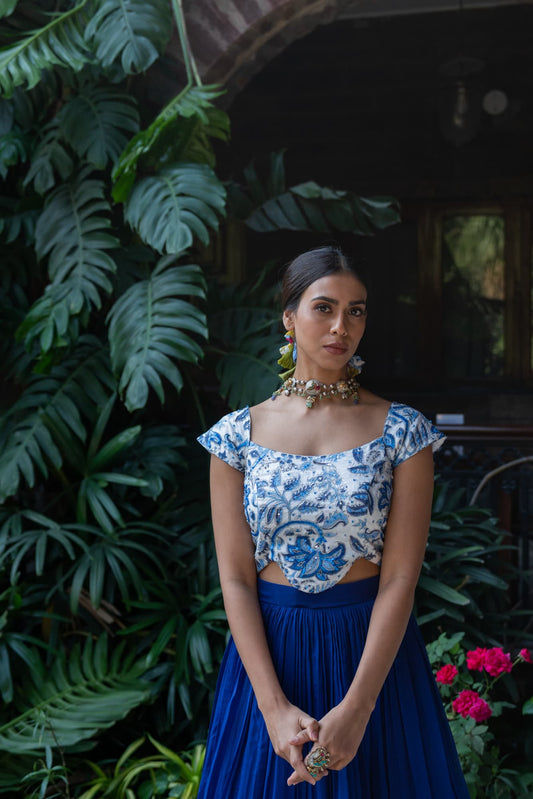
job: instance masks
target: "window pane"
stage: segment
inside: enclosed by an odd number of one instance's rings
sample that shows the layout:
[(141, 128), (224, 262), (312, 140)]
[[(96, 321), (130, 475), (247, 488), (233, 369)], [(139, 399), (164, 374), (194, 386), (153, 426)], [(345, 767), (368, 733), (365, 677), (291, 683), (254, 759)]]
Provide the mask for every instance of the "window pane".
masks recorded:
[(444, 356), (446, 375), (452, 377), (497, 377), (503, 375), (504, 355), (504, 217), (493, 215), (448, 216), (444, 221), (443, 238), (443, 286)]

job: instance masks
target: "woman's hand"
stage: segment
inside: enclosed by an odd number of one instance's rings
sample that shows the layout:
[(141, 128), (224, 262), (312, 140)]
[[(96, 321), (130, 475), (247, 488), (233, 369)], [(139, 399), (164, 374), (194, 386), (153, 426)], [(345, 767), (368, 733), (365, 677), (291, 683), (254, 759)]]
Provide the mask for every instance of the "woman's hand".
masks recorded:
[[(310, 741), (326, 748), (330, 756), (328, 770), (340, 770), (353, 760), (357, 752), (365, 731), (370, 715), (369, 711), (354, 711), (341, 702), (326, 714), (319, 722), (319, 738), (309, 738), (305, 729), (289, 740), (290, 746), (301, 746)], [(295, 770), (288, 780), (288, 785), (294, 785), (302, 781), (299, 772)], [(319, 777), (325, 776), (328, 772), (324, 770)]]
[(313, 778), (306, 769), (303, 758), (302, 749), (303, 745), (310, 741), (314, 742), (318, 740), (319, 722), (297, 707), (288, 702), (281, 707), (263, 714), (269, 736), (273, 747), (276, 754), (286, 760), (294, 769), (292, 777), (297, 776), (296, 782), (308, 782), (313, 785), (325, 774)]

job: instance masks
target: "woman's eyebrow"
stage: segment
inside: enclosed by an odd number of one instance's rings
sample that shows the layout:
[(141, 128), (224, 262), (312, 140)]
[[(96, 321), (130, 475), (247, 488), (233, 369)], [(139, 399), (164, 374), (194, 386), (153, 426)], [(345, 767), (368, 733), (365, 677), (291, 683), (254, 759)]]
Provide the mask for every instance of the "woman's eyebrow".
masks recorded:
[[(321, 300), (326, 301), (332, 304), (336, 305), (340, 304), (338, 300), (325, 296), (319, 295), (321, 296), (314, 297), (311, 301)], [(348, 303), (350, 306), (357, 305), (366, 305), (366, 300), (362, 299), (357, 300), (353, 300)]]

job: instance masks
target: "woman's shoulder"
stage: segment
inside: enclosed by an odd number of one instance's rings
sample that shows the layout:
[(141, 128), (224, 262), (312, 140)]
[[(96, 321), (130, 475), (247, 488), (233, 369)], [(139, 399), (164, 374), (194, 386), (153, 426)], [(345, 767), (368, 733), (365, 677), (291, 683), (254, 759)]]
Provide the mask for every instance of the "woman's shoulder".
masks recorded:
[(444, 434), (421, 412), (413, 407), (402, 402), (392, 401), (389, 406), (384, 432), (385, 443), (393, 455), (394, 464), (397, 465), (427, 446), (431, 446), (434, 452), (441, 446), (445, 438)]

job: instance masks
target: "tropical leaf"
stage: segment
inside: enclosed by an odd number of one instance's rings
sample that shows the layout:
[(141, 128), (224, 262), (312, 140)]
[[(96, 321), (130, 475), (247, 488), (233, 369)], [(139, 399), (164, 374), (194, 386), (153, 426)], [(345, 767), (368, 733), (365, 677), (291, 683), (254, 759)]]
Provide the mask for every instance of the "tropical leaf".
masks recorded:
[[(42, 576), (45, 572), (45, 568), (50, 568), (57, 557), (65, 556), (74, 561), (82, 553), (87, 551), (87, 546), (76, 530), (34, 511), (26, 510), (9, 516), (0, 529), (0, 538), (7, 543), (2, 554), (3, 561), (6, 565), (11, 564), (10, 580), (12, 584), (16, 584), (19, 568), (25, 558), (31, 558), (37, 575)], [(23, 522), (35, 525), (28, 529), (23, 529)]]
[(124, 521), (116, 504), (106, 489), (111, 484), (142, 488), (147, 487), (148, 483), (144, 478), (134, 476), (122, 471), (111, 470), (109, 465), (112, 461), (135, 442), (141, 430), (139, 425), (121, 431), (109, 441), (99, 451), (91, 452), (91, 446), (84, 467), (84, 475), (78, 494), (78, 517), (82, 522), (86, 521), (86, 503), (89, 506), (96, 520), (105, 532), (112, 533), (116, 526), (124, 526)]
[(131, 286), (115, 303), (108, 315), (112, 365), (116, 374), (120, 376), (119, 388), (130, 411), (144, 407), (147, 401), (150, 386), (154, 389), (160, 400), (164, 402), (163, 378), (169, 380), (177, 391), (181, 390), (183, 380), (176, 362), (180, 360), (196, 363), (202, 355), (202, 350), (198, 343), (183, 331), (188, 330), (206, 339), (207, 332), (205, 315), (183, 297), (205, 297), (205, 292), (202, 271), (197, 265), (172, 266), (176, 259), (168, 256), (161, 259), (150, 277)]
[(36, 223), (41, 212), (39, 209), (24, 207), (24, 203), (13, 198), (4, 197), (0, 197), (0, 233), (5, 243), (9, 244), (19, 238), (22, 233), (25, 245), (32, 245), (34, 241)]
[(171, 26), (171, 16), (169, 3), (165, 0), (151, 0), (150, 4), (143, 0), (101, 0), (86, 29), (86, 38), (95, 48), (97, 57), (105, 68), (120, 61), (122, 68), (127, 74), (145, 71), (158, 57), (163, 50), (170, 34)]
[(23, 163), (27, 160), (29, 142), (27, 137), (18, 127), (14, 127), (9, 131), (0, 136), (0, 176), (3, 180), (6, 178), (10, 167), (19, 163)]
[(45, 26), (32, 32), (13, 45), (0, 49), (0, 86), (7, 97), (11, 96), (15, 87), (20, 86), (30, 89), (37, 85), (41, 78), (42, 71), (55, 66), (63, 67), (78, 72), (92, 57), (84, 37), (84, 32), (89, 16), (92, 0), (82, 0), (77, 5), (67, 11), (53, 15), (52, 20)]
[(352, 232), (361, 235), (372, 235), (376, 229), (380, 229), (401, 221), (397, 201), (389, 198), (377, 199), (362, 198), (351, 192), (324, 188), (313, 182), (308, 182), (290, 188), (282, 194), (267, 200), (249, 215), (245, 221), (247, 226), (258, 232), (268, 232), (281, 229), (327, 232), (333, 230)]
[(64, 105), (59, 116), (61, 128), (64, 136), (80, 159), (84, 159), (98, 169), (104, 169), (110, 160), (113, 164), (117, 161), (131, 134), (137, 132), (139, 125), (139, 117), (135, 102), (129, 95), (115, 89), (88, 84), (80, 90), (79, 94)]
[(129, 194), (135, 180), (138, 167), (149, 167), (153, 170), (177, 161), (188, 161), (207, 164), (214, 168), (215, 158), (210, 141), (211, 136), (226, 141), (229, 131), (229, 119), (225, 113), (213, 107), (212, 103), (222, 92), (218, 86), (188, 86), (162, 110), (146, 130), (141, 131), (130, 140), (113, 172), (113, 179), (115, 183), (112, 194), (115, 201), (124, 202)]
[(10, 15), (16, 7), (18, 0), (3, 0), (0, 4), (0, 17), (6, 17)]
[(98, 608), (106, 590), (106, 599), (112, 602), (117, 588), (124, 603), (129, 606), (133, 589), (137, 597), (142, 597), (145, 591), (144, 578), (148, 565), (155, 567), (158, 579), (163, 576), (163, 561), (160, 549), (168, 542), (168, 530), (153, 524), (137, 522), (126, 526), (109, 534), (92, 525), (72, 525), (72, 529), (78, 530), (93, 539), (87, 549), (58, 583), (54, 586), (53, 591), (69, 584), (70, 606), (73, 613), (77, 612), (81, 592), (84, 587), (88, 588), (93, 607)]
[(104, 198), (105, 185), (102, 181), (88, 178), (88, 170), (82, 170), (74, 182), (57, 188), (47, 201), (36, 227), (36, 253), (41, 258), (49, 253), (48, 270), (51, 281), (41, 298), (33, 305), (19, 331), (18, 335), (29, 348), (35, 338), (39, 337), (41, 351), (47, 353), (52, 347), (65, 346), (71, 317), (85, 313), (87, 318), (93, 307), (101, 308), (100, 292), (109, 293), (113, 287), (108, 277), (116, 271), (116, 264), (106, 251), (118, 245), (118, 240), (108, 232), (110, 225), (109, 219), (100, 214), (109, 212), (109, 205)]
[(142, 240), (158, 251), (178, 254), (183, 252), (192, 244), (194, 236), (207, 245), (209, 238), (208, 227), (217, 230), (219, 222), (217, 213), (224, 214), (226, 191), (211, 168), (206, 165), (180, 163), (161, 170), (156, 176), (143, 178), (136, 183), (127, 201), (125, 209), (125, 219), (139, 234)]
[(54, 367), (48, 375), (35, 375), (21, 396), (11, 407), (0, 421), (0, 442), (2, 449), (0, 460), (0, 501), (16, 493), (23, 478), (31, 488), (34, 484), (36, 468), (47, 478), (49, 465), (59, 468), (63, 462), (62, 448), (75, 446), (86, 439), (86, 428), (82, 418), (93, 420), (97, 406), (105, 402), (114, 385), (107, 361), (106, 353), (102, 351), (100, 341), (88, 336), (82, 338), (76, 351), (61, 364)]
[(350, 232), (361, 235), (371, 235), (378, 229), (387, 227), (400, 221), (398, 202), (391, 198), (363, 198), (350, 191), (325, 188), (312, 181), (287, 188), (284, 165), (284, 149), (270, 154), (268, 169), (265, 177), (261, 177), (253, 161), (244, 168), (245, 182), (243, 186), (233, 182), (228, 183), (228, 205), (232, 214), (245, 222), (247, 226), (258, 232), (269, 232), (282, 229), (326, 233), (333, 230)]
[(155, 499), (163, 492), (165, 482), (175, 488), (177, 467), (186, 465), (185, 457), (179, 451), (184, 448), (186, 442), (179, 427), (172, 425), (155, 425), (143, 429), (136, 440), (135, 447), (131, 449), (123, 463), (123, 468), (126, 473), (146, 480), (146, 486), (141, 488), (141, 494)]
[(124, 645), (120, 646), (109, 656), (107, 638), (104, 634), (94, 644), (91, 636), (87, 637), (83, 649), (76, 644), (69, 653), (60, 652), (49, 669), (42, 663), (29, 674), (20, 696), (16, 700), (19, 715), (0, 726), (0, 750), (14, 754), (43, 752), (46, 747), (65, 749), (89, 740), (122, 719), (133, 709), (147, 701), (150, 695), (149, 685), (142, 678), (146, 666), (137, 659), (135, 653), (124, 655)]
[(232, 409), (261, 402), (272, 393), (279, 383), (280, 368), (277, 363), (280, 346), (285, 343), (280, 332), (280, 313), (275, 309), (274, 290), (266, 285), (266, 278), (269, 271), (267, 267), (255, 280), (236, 286), (210, 286), (209, 297), (209, 343), (205, 354), (214, 355), (213, 367), (220, 381), (219, 391)]
[(56, 174), (60, 177), (62, 181), (66, 181), (71, 175), (73, 170), (73, 160), (66, 148), (63, 140), (59, 117), (55, 117), (43, 130), (43, 136), (33, 155), (31, 166), (26, 175), (24, 181), (25, 186), (32, 183), (36, 193), (44, 194), (54, 187), (57, 181)]

